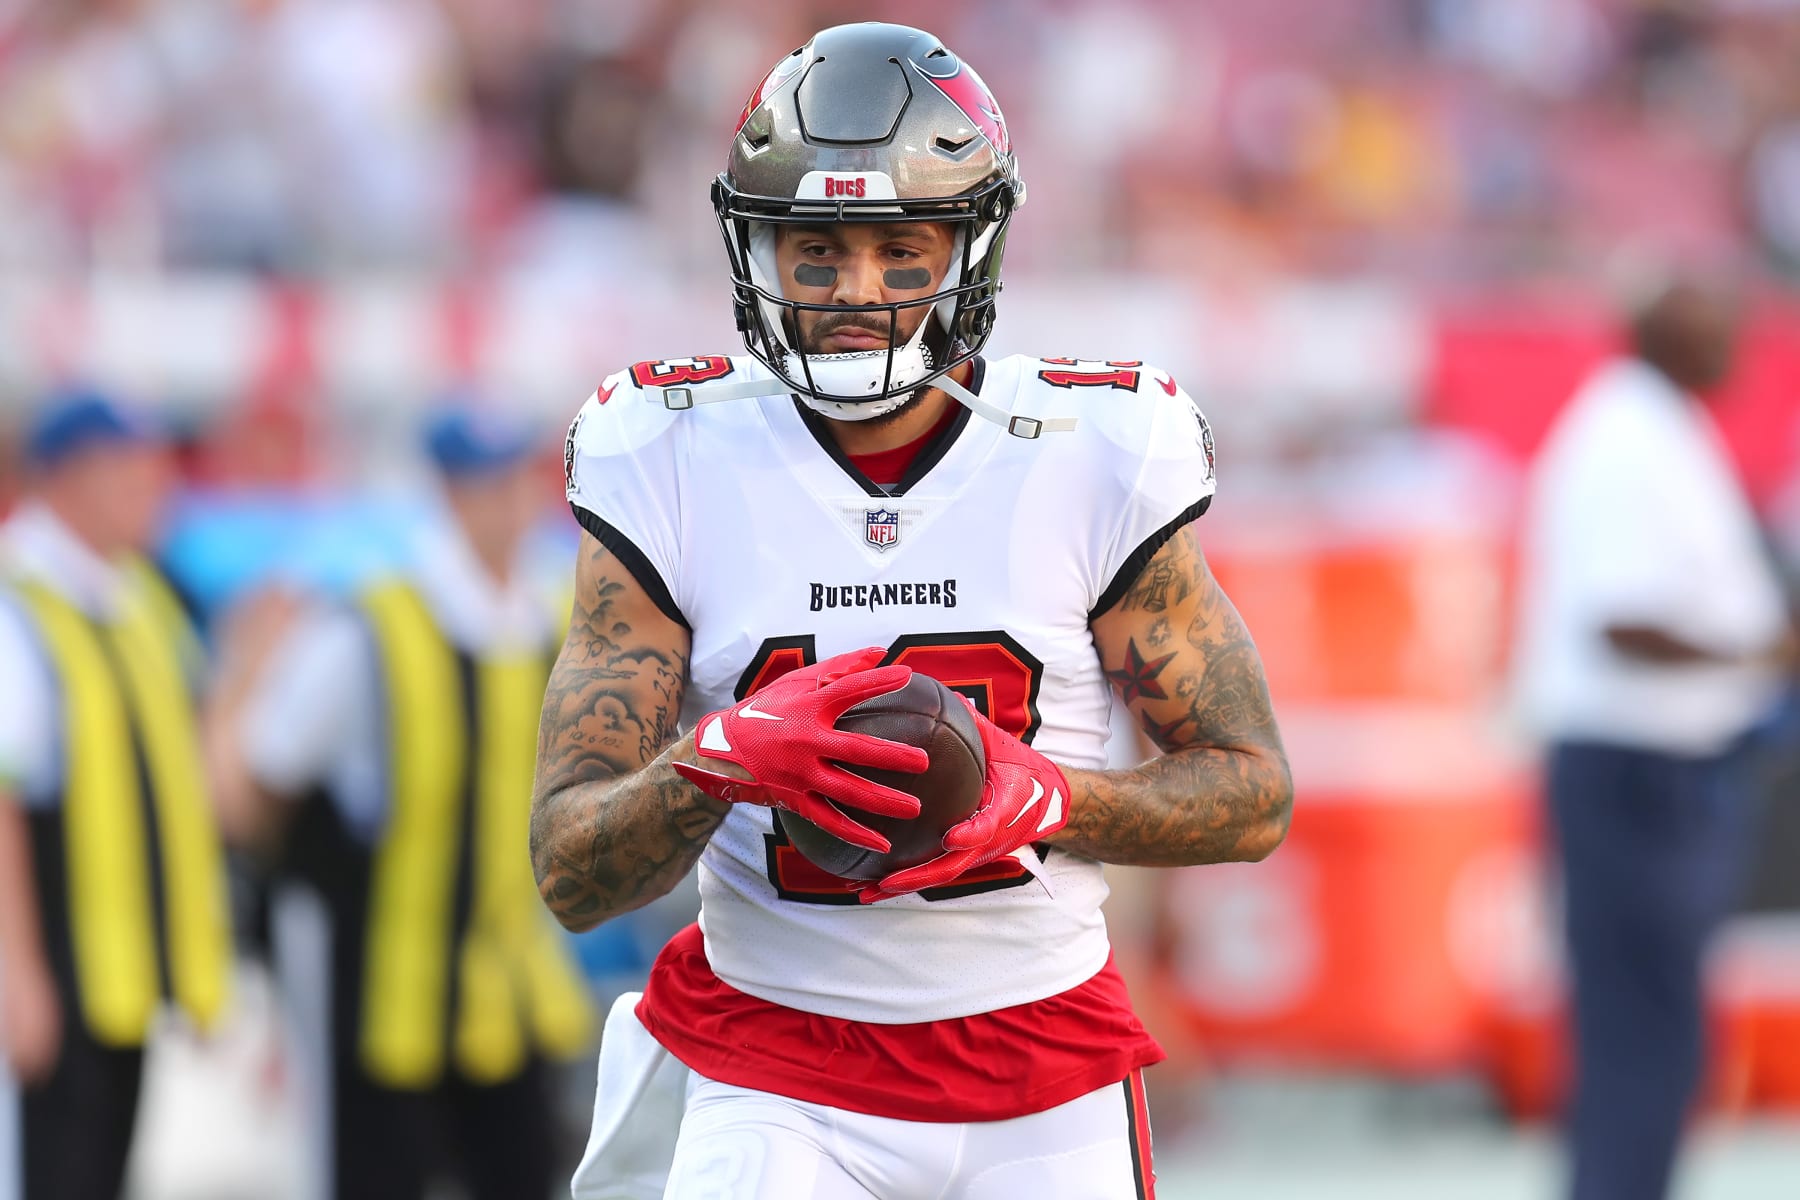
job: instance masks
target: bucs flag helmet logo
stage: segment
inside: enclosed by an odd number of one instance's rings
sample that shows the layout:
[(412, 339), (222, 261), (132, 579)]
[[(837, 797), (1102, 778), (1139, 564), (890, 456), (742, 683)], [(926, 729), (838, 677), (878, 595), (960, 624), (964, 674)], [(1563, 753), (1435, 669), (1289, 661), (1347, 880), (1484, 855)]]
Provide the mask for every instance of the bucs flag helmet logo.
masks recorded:
[(867, 510), (865, 525), (865, 541), (878, 549), (884, 550), (896, 544), (900, 533), (900, 516), (897, 511), (883, 509)]
[(991, 92), (972, 68), (951, 55), (948, 74), (937, 75), (926, 69), (935, 63), (931, 58), (913, 65), (924, 75), (948, 98), (953, 102), (987, 139), (997, 154), (1004, 156), (1011, 153), (1010, 138), (1004, 118)]

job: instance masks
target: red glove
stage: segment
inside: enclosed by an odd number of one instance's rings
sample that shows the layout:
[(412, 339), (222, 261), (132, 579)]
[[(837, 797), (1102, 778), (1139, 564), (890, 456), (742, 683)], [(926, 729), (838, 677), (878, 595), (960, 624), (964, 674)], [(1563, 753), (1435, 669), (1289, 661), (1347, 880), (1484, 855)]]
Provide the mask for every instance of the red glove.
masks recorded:
[(919, 814), (920, 802), (911, 795), (865, 779), (845, 769), (844, 764), (922, 774), (930, 765), (927, 750), (835, 728), (836, 720), (855, 704), (905, 687), (913, 672), (906, 666), (875, 667), (886, 652), (876, 647), (843, 654), (781, 676), (733, 707), (705, 715), (696, 726), (696, 750), (701, 757), (734, 763), (750, 773), (749, 781), (677, 761), (672, 769), (709, 796), (731, 803), (749, 803), (793, 812), (843, 841), (883, 853), (891, 848), (889, 840), (844, 813), (840, 805), (887, 817), (911, 818)]
[(1009, 855), (1061, 829), (1067, 823), (1070, 791), (1065, 778), (1055, 763), (992, 723), (970, 704), (982, 742), (988, 769), (980, 808), (946, 832), (943, 838), (946, 853), (923, 864), (893, 873), (859, 891), (862, 903), (873, 903), (889, 897), (949, 885), (964, 873)]

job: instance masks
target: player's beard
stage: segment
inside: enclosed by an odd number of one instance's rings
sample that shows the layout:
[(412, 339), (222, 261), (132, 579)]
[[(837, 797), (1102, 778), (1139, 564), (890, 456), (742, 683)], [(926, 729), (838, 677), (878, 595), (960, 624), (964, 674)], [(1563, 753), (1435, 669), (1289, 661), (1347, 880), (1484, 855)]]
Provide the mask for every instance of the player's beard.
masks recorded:
[[(885, 313), (847, 312), (825, 314), (810, 331), (798, 339), (802, 352), (807, 355), (826, 355), (834, 352), (822, 349), (823, 340), (837, 330), (850, 326), (865, 328), (877, 334), (889, 334), (890, 352), (893, 348), (892, 321)], [(876, 430), (895, 424), (907, 414), (930, 389), (930, 385), (921, 385), (891, 411), (857, 422), (862, 428)], [(930, 318), (928, 311), (919, 315), (921, 321)]]

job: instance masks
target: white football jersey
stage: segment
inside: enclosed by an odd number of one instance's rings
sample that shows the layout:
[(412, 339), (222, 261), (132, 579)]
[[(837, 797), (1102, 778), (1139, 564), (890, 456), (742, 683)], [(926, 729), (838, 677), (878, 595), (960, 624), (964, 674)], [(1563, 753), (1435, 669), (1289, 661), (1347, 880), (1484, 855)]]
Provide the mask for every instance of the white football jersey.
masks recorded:
[[(872, 644), (971, 697), (988, 717), (1062, 765), (1101, 768), (1108, 736), (1109, 689), (1089, 629), (1175, 531), (1202, 513), (1214, 490), (1212, 437), (1202, 414), (1166, 373), (1145, 365), (1014, 357), (976, 364), (972, 390), (1015, 415), (1078, 418), (1076, 429), (1025, 441), (963, 410), (891, 490), (867, 481), (834, 444), (824, 418), (801, 406), (755, 359), (713, 357), (640, 364), (605, 381), (571, 424), (566, 457), (568, 497), (582, 525), (620, 557), (657, 603), (693, 633), (683, 728), (788, 669)], [(856, 1021), (905, 1023), (961, 1017), (1049, 997), (1082, 983), (1103, 966), (1110, 951), (1099, 907), (1107, 891), (1097, 862), (1042, 847), (1042, 883), (1007, 859), (949, 887), (867, 906), (792, 850), (765, 808), (736, 805), (700, 858), (701, 922), (709, 964), (724, 982), (771, 1003)], [(770, 396), (669, 411), (641, 387), (770, 378)]]

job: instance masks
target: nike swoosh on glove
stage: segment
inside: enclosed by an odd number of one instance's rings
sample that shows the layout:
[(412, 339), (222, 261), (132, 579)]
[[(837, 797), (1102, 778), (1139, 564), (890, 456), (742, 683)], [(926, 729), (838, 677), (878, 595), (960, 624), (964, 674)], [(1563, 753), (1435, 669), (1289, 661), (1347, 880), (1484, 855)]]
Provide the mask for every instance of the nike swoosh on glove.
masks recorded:
[(1007, 856), (1060, 830), (1067, 823), (1069, 789), (1065, 777), (1054, 763), (987, 719), (970, 704), (985, 752), (987, 771), (981, 806), (966, 819), (946, 831), (943, 840), (946, 853), (923, 864), (896, 872), (863, 888), (858, 894), (863, 903), (873, 903), (894, 896), (948, 885), (967, 872)]
[(879, 647), (845, 653), (779, 677), (733, 707), (705, 715), (696, 726), (695, 748), (702, 758), (734, 763), (749, 773), (748, 780), (681, 762), (672, 764), (677, 774), (710, 796), (731, 803), (748, 803), (793, 812), (841, 840), (881, 853), (891, 849), (889, 840), (850, 816), (841, 805), (884, 817), (911, 818), (919, 814), (920, 802), (910, 794), (864, 779), (844, 768), (856, 766), (918, 774), (929, 768), (927, 750), (836, 728), (836, 721), (853, 706), (904, 687), (913, 675), (910, 667), (877, 665), (886, 653)]

